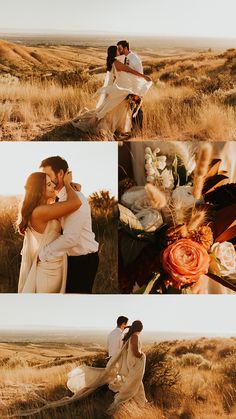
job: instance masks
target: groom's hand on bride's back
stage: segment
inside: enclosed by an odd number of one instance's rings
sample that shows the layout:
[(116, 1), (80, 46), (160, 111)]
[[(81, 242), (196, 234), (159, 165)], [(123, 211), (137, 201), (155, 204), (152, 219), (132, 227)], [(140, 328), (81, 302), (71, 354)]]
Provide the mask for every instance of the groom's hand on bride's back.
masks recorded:
[(145, 80), (148, 81), (152, 81), (151, 77), (150, 77), (146, 75), (144, 75)]

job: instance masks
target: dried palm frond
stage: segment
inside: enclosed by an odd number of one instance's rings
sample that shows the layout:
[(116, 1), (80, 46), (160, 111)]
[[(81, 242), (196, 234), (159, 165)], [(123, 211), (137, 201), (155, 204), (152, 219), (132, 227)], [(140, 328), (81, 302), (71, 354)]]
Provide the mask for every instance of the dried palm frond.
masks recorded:
[(221, 159), (212, 159), (212, 160), (209, 165), (208, 172), (205, 178), (203, 189), (203, 194), (206, 194), (223, 185), (227, 183), (228, 181), (228, 175), (227, 171), (221, 170), (220, 171), (220, 166), (222, 162)]
[(209, 166), (211, 160), (212, 150), (212, 145), (209, 143), (205, 143), (201, 148), (199, 154), (195, 171), (194, 172), (193, 191), (193, 195), (196, 199), (200, 199), (202, 192), (204, 184), (204, 179), (207, 174)]
[(220, 186), (205, 195), (205, 202), (208, 202), (212, 204), (218, 209), (223, 208), (235, 203), (236, 201), (236, 183), (231, 183), (226, 185)]

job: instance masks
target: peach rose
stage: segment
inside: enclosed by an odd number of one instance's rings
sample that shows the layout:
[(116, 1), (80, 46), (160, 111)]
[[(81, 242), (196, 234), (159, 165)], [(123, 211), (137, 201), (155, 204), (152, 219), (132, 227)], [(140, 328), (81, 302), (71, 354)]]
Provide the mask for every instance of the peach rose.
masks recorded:
[(195, 282), (199, 279), (202, 274), (207, 274), (209, 266), (210, 258), (205, 248), (200, 244), (190, 239), (180, 239), (175, 242), (166, 248), (163, 254), (162, 259), (163, 268), (169, 273), (171, 278), (171, 282), (174, 287), (179, 289), (183, 285), (190, 284)]

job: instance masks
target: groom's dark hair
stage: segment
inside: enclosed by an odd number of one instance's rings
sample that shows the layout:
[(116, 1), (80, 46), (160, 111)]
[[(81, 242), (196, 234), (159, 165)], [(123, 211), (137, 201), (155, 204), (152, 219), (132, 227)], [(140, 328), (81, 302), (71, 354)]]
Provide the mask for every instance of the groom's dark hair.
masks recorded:
[(126, 324), (128, 322), (128, 318), (124, 316), (119, 316), (117, 320), (117, 326), (119, 327), (124, 323)]
[(117, 46), (120, 45), (124, 48), (127, 48), (129, 51), (129, 42), (125, 40), (122, 40), (118, 42), (117, 45)]
[(65, 174), (69, 167), (67, 161), (63, 158), (59, 156), (51, 156), (53, 157), (49, 157), (41, 161), (40, 168), (43, 168), (47, 166), (50, 166), (56, 175), (62, 169)]

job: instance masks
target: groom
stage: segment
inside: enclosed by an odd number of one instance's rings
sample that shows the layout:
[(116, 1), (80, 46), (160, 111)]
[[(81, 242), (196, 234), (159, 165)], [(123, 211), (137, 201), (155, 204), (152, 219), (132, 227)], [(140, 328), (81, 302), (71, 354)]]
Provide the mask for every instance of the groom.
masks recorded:
[[(81, 192), (77, 192), (82, 203), (79, 209), (61, 219), (61, 224), (63, 232), (61, 236), (54, 241), (43, 248), (39, 254), (40, 261), (49, 261), (66, 253), (68, 256), (68, 265), (67, 276), (66, 293), (91, 293), (97, 270), (99, 261), (98, 250), (98, 244), (95, 240), (92, 230), (91, 212), (90, 207), (85, 196)], [(51, 180), (56, 186), (55, 190), (57, 195), (56, 201), (65, 201), (67, 197), (63, 179), (65, 174), (68, 169), (68, 162), (59, 156), (53, 156), (43, 160), (40, 165), (41, 170), (49, 176)]]
[[(138, 55), (129, 50), (129, 44), (126, 40), (122, 40), (117, 43), (117, 45), (118, 51), (120, 55), (124, 55), (125, 56), (124, 60), (124, 64), (129, 66), (134, 70), (138, 71), (139, 73), (143, 73), (143, 68), (141, 60)], [(132, 118), (133, 123), (131, 127), (135, 130), (142, 130), (143, 122), (143, 112), (141, 108), (140, 108), (135, 118)]]
[(117, 320), (117, 324), (116, 328), (112, 330), (108, 336), (107, 341), (107, 346), (108, 354), (109, 358), (115, 355), (121, 350), (123, 342), (124, 332), (124, 331), (127, 327), (128, 322), (128, 318), (125, 316), (119, 316)]

